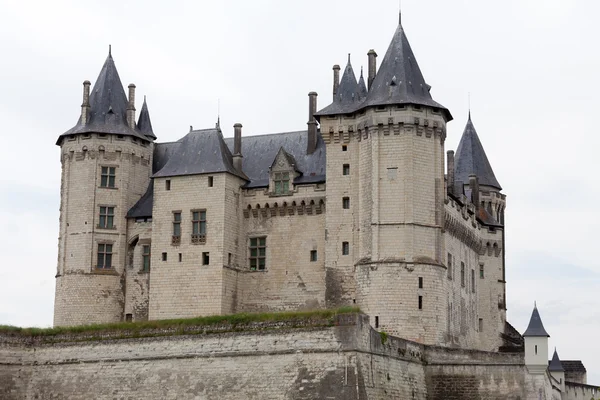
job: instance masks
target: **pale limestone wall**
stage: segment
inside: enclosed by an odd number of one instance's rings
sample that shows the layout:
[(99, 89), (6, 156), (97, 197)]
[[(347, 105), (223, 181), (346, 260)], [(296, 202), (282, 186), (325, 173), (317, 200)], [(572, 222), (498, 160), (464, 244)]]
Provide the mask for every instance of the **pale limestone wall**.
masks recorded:
[(562, 400), (583, 400), (596, 399), (600, 398), (600, 387), (589, 385), (575, 383), (569, 382), (565, 382), (565, 390), (563, 394)]
[[(222, 314), (223, 272), (225, 245), (224, 239), (227, 229), (225, 225), (226, 213), (231, 212), (227, 207), (226, 198), (228, 176), (225, 172), (219, 174), (182, 176), (167, 178), (155, 178), (152, 230), (152, 270), (150, 277), (149, 319), (167, 319)], [(196, 209), (205, 209), (207, 221), (206, 244), (193, 244), (191, 240), (192, 228), (192, 212)], [(173, 211), (181, 211), (181, 244), (172, 245)], [(202, 253), (209, 252), (209, 265), (203, 265)], [(208, 186), (208, 176), (213, 176), (213, 187)], [(165, 182), (168, 178), (171, 182), (170, 186), (171, 190), (167, 191)], [(167, 260), (163, 262), (162, 253), (166, 253)]]
[[(290, 196), (270, 196), (265, 189), (245, 190), (242, 199), (243, 210), (237, 243), (239, 243), (236, 267), (238, 268), (237, 294), (237, 311), (299, 310), (325, 308), (325, 216), (324, 193), (319, 185), (298, 186)], [(249, 238), (266, 236), (266, 269), (262, 271), (250, 271), (248, 259), (249, 255)], [(317, 250), (317, 261), (311, 261), (310, 254), (312, 250)]]
[(143, 264), (143, 245), (151, 246), (152, 228), (152, 221), (138, 222), (132, 219), (128, 219), (128, 255), (125, 273), (125, 296), (124, 315), (132, 314), (132, 321), (143, 321), (148, 319), (149, 293), (149, 285), (150, 271), (144, 271)]
[[(448, 265), (449, 255), (452, 255), (451, 277), (448, 276), (448, 269), (445, 278), (447, 310), (449, 316), (446, 327), (447, 337), (446, 345), (451, 346), (484, 350), (479, 330), (480, 306), (478, 299), (482, 286), (479, 276), (480, 226), (475, 220), (474, 216), (467, 211), (466, 207), (461, 207), (450, 198), (445, 210), (446, 220), (444, 237), (445, 243), (445, 264)], [(488, 329), (486, 334), (499, 336), (499, 331), (495, 329)], [(464, 287), (461, 274), (462, 262), (465, 267)], [(472, 274), (474, 275), (475, 286), (473, 286)]]
[[(149, 181), (153, 144), (134, 142), (128, 136), (119, 141), (115, 135), (91, 135), (76, 135), (73, 139), (65, 138), (61, 146), (62, 175), (61, 180), (61, 203), (59, 245), (54, 321), (54, 325), (70, 325), (121, 321), (123, 309), (123, 289), (121, 281), (126, 262), (127, 230), (125, 215), (145, 191)], [(113, 243), (113, 270), (96, 270), (97, 256), (97, 245), (100, 241)], [(97, 228), (100, 205), (115, 206), (114, 229), (103, 229)], [(116, 189), (100, 187), (101, 166), (116, 166)]]

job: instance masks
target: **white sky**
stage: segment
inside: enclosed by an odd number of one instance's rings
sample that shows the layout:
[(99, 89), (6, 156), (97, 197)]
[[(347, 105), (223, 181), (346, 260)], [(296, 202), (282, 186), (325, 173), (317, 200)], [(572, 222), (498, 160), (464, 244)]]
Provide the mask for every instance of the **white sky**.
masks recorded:
[[(221, 123), (227, 137), (233, 134), (232, 124), (242, 122), (245, 135), (298, 130), (306, 127), (309, 90), (319, 92), (319, 109), (331, 102), (332, 64), (344, 66), (349, 52), (356, 72), (366, 63), (366, 52), (373, 47), (382, 59), (397, 24), (398, 0), (208, 1), (26, 1), (0, 0), (0, 113), (2, 145), (0, 151), (0, 249), (3, 259), (0, 269), (0, 324), (49, 326), (52, 320), (57, 248), (60, 175), (59, 148), (54, 145), (57, 136), (75, 125), (79, 114), (83, 79), (95, 80), (106, 57), (109, 43), (123, 84), (136, 83), (139, 101), (146, 93), (154, 129), (161, 142), (181, 138), (189, 129), (215, 126), (218, 98), (221, 104)], [(600, 385), (600, 346), (596, 345), (600, 327), (600, 267), (597, 244), (600, 215), (594, 201), (600, 197), (597, 174), (600, 170), (598, 129), (595, 124), (598, 101), (600, 61), (598, 50), (600, 2), (593, 0), (470, 0), (404, 0), (403, 25), (435, 100), (449, 108), (456, 119), (448, 125), (447, 149), (456, 149), (467, 118), (467, 97), (471, 91), (473, 120), (497, 177), (507, 195), (507, 268), (509, 321), (523, 333), (536, 299), (545, 325), (562, 359), (581, 359), (588, 369), (588, 382)]]

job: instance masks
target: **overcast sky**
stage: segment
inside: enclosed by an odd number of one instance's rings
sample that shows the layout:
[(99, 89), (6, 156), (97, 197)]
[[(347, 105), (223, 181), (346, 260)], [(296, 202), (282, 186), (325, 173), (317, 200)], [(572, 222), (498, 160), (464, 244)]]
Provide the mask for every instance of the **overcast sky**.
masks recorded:
[[(48, 326), (52, 324), (59, 212), (60, 160), (56, 137), (76, 124), (80, 111), (82, 82), (88, 78), (93, 84), (108, 53), (109, 44), (123, 84), (137, 84), (138, 111), (145, 94), (158, 141), (173, 141), (183, 136), (192, 124), (196, 129), (215, 126), (220, 98), (221, 123), (226, 136), (233, 136), (233, 123), (242, 122), (244, 136), (304, 129), (307, 121), (308, 91), (319, 92), (319, 109), (331, 103), (332, 64), (344, 66), (349, 52), (356, 72), (366, 63), (367, 50), (374, 48), (382, 59), (397, 24), (398, 0), (208, 1), (24, 1), (0, 0), (0, 118), (1, 124), (0, 173), (0, 324)], [(593, 0), (454, 0), (403, 0), (403, 25), (434, 99), (450, 109), (456, 119), (448, 125), (447, 149), (456, 149), (467, 118), (469, 91), (473, 121), (507, 199), (507, 296), (509, 321), (523, 333), (536, 300), (544, 323), (562, 359), (581, 359), (587, 365), (589, 383), (600, 384), (600, 266), (598, 248), (600, 214), (597, 207), (600, 140), (597, 127), (600, 60), (598, 49), (600, 2)]]

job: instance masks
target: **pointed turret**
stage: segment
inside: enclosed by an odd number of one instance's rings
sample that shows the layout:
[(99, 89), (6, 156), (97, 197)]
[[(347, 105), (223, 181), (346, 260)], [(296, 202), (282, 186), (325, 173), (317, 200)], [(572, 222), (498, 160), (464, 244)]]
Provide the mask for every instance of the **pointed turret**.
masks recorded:
[(348, 57), (348, 61), (339, 84), (336, 88), (332, 104), (315, 114), (315, 116), (341, 114), (348, 114), (354, 112), (360, 104), (359, 86), (352, 66), (349, 53)]
[(144, 96), (144, 100), (142, 108), (139, 117), (138, 121), (137, 126), (140, 132), (145, 136), (151, 140), (156, 140), (157, 138), (154, 133), (153, 130), (149, 114), (146, 100), (146, 96)]
[(561, 362), (556, 349), (555, 350), (555, 351), (552, 359), (549, 365), (549, 371), (552, 372), (564, 372), (564, 369)]
[(469, 112), (469, 118), (465, 128), (457, 150), (455, 156), (455, 182), (458, 184), (469, 184), (469, 175), (475, 175), (478, 177), (480, 186), (489, 186), (501, 191), (502, 189), (496, 178), (474, 126)]
[(369, 88), (368, 97), (361, 107), (400, 104), (412, 104), (433, 107), (444, 111), (447, 121), (453, 120), (450, 112), (443, 106), (433, 100), (430, 91), (431, 87), (425, 81), (407, 38), (400, 22), (372, 84)]
[(363, 74), (363, 70), (361, 66), (361, 72), (358, 84), (358, 94), (359, 100), (363, 100), (367, 97), (368, 93), (368, 92), (365, 80)]
[(543, 325), (537, 306), (534, 306), (534, 309), (532, 313), (528, 327), (522, 336), (525, 337), (529, 336), (530, 337), (551, 337), (546, 331)]
[(135, 136), (141, 139), (148, 140), (145, 136), (141, 134), (134, 128), (130, 127), (127, 118), (127, 111), (129, 106), (129, 102), (126, 95), (110, 51), (104, 64), (89, 96), (89, 106), (86, 105), (87, 110), (86, 117), (78, 120), (77, 125), (59, 137), (57, 144), (60, 144), (62, 136), (84, 133), (101, 133), (116, 134), (130, 136)]

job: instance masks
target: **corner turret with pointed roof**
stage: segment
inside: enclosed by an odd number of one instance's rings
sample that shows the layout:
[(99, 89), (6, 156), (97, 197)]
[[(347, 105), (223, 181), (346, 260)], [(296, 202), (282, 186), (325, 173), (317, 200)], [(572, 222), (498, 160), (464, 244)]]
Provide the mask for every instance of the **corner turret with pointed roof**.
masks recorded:
[(154, 133), (153, 130), (149, 114), (146, 98), (144, 95), (144, 100), (142, 108), (139, 117), (137, 125), (138, 130), (144, 135), (151, 140), (156, 140), (157, 138)]
[(535, 374), (544, 374), (548, 368), (548, 340), (549, 336), (544, 327), (536, 304), (534, 308), (527, 330), (523, 333), (525, 348), (525, 363), (530, 373)]
[(367, 87), (363, 74), (363, 69), (361, 66), (361, 72), (358, 84), (358, 92), (359, 100), (363, 100), (367, 97), (368, 93)]
[(351, 62), (350, 54), (348, 54), (348, 61), (338, 87), (331, 104), (314, 115), (316, 116), (354, 113), (360, 105), (361, 101), (359, 82), (358, 84)]
[(561, 362), (557, 352), (556, 347), (552, 359), (549, 364), (549, 371), (552, 372), (564, 372), (564, 369)]
[(471, 114), (469, 111), (469, 117), (458, 147), (455, 156), (455, 183), (467, 185), (469, 182), (469, 176), (474, 175), (478, 176), (479, 184), (483, 186), (489, 186), (500, 191), (502, 188), (496, 178), (493, 170), (471, 119)]
[(522, 336), (525, 337), (529, 336), (530, 337), (551, 337), (546, 331), (544, 327), (538, 310), (536, 305), (534, 305), (534, 309), (532, 313), (528, 327)]
[(109, 48), (109, 53), (89, 96), (89, 105), (86, 119), (80, 117), (76, 125), (58, 137), (57, 145), (61, 145), (62, 137), (82, 133), (98, 133), (115, 134), (129, 136), (133, 136), (145, 140), (150, 140), (142, 134), (136, 129), (132, 129), (129, 125), (127, 119), (128, 100)]

